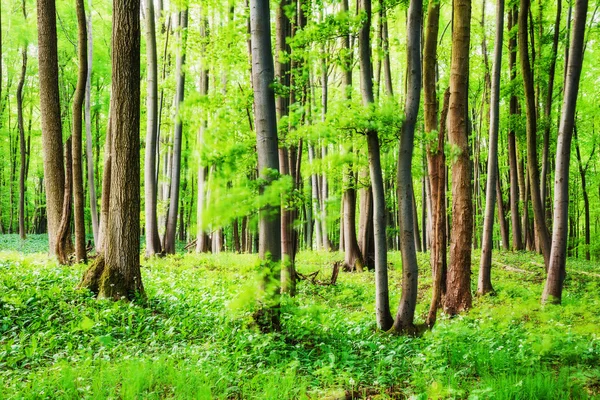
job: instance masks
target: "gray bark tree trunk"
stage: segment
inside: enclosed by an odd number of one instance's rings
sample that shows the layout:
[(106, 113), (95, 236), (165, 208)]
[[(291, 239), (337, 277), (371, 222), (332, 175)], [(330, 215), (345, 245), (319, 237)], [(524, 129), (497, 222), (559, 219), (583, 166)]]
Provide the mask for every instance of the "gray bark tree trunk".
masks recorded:
[[(483, 295), (494, 291), (491, 280), (491, 264), (493, 244), (494, 209), (497, 192), (496, 191), (498, 180), (498, 140), (499, 118), (500, 81), (502, 57), (502, 50), (504, 26), (504, 0), (497, 0), (496, 7), (496, 34), (494, 48), (494, 57), (491, 81), (490, 112), (488, 163), (487, 168), (486, 200), (481, 255), (477, 293)], [(498, 204), (498, 208), (502, 207), (501, 198)]]
[(415, 225), (413, 209), (415, 209), (412, 176), (412, 161), (414, 146), (414, 132), (420, 104), (421, 82), (421, 44), (422, 0), (411, 0), (409, 5), (407, 25), (407, 90), (405, 104), (405, 118), (402, 128), (397, 168), (397, 186), (399, 215), (400, 247), (402, 255), (402, 294), (393, 327), (397, 331), (414, 331), (414, 315), (417, 301), (418, 287), (418, 268), (413, 230)]
[[(383, 330), (389, 330), (393, 324), (389, 304), (387, 264), (387, 251), (385, 217), (385, 197), (380, 155), (380, 145), (377, 131), (371, 130), (367, 132), (368, 156), (371, 182), (373, 193), (373, 221), (375, 256), (376, 313), (378, 327)], [(371, 107), (374, 102), (373, 89), (373, 70), (371, 60), (370, 35), (371, 19), (371, 0), (360, 0), (361, 9), (365, 15), (359, 34), (360, 69), (362, 101), (365, 108)]]
[(571, 146), (574, 125), (576, 104), (583, 61), (583, 47), (586, 19), (588, 4), (588, 0), (577, 0), (575, 5), (568, 63), (557, 145), (554, 195), (554, 217), (551, 252), (547, 278), (542, 297), (542, 303), (560, 304), (562, 295), (563, 284), (566, 274), (566, 256), (568, 225), (568, 217), (569, 195), (568, 189)]
[[(25, 214), (26, 175), (27, 153), (24, 124), (23, 111), (23, 89), (25, 82), (28, 61), (27, 54), (27, 46), (26, 44), (22, 50), (22, 60), (21, 73), (18, 84), (16, 96), (17, 98), (17, 113), (19, 136), (20, 158), (19, 191), (19, 229), (20, 239), (26, 239)], [(25, 8), (22, 9), (25, 16)]]
[(97, 208), (97, 202), (96, 187), (94, 169), (94, 161), (91, 122), (91, 81), (92, 73), (93, 51), (92, 21), (91, 0), (88, 1), (89, 14), (87, 24), (87, 62), (87, 73), (85, 95), (85, 111), (86, 145), (87, 171), (87, 176), (90, 200), (90, 210), (93, 236), (94, 240), (94, 245), (97, 246), (99, 238), (99, 218)]
[(73, 100), (72, 165), (73, 196), (74, 212), (75, 242), (75, 262), (87, 262), (87, 257), (85, 233), (85, 201), (83, 181), (83, 156), (82, 152), (83, 120), (83, 105), (85, 97), (88, 70), (86, 18), (84, 0), (76, 0), (76, 9), (78, 24), (78, 49), (79, 67), (77, 84)]
[(169, 254), (174, 254), (176, 250), (176, 232), (179, 202), (181, 170), (182, 134), (183, 122), (180, 115), (180, 108), (184, 98), (184, 93), (185, 73), (183, 69), (185, 64), (185, 59), (188, 19), (188, 12), (187, 8), (179, 13), (179, 25), (180, 45), (178, 52), (176, 63), (176, 70), (177, 82), (175, 108), (175, 114), (176, 118), (174, 135), (173, 140), (173, 152), (171, 170), (170, 194), (164, 247), (164, 251)]
[(146, 130), (145, 164), (144, 168), (145, 212), (146, 256), (149, 257), (162, 252), (160, 238), (158, 228), (157, 205), (157, 200), (158, 190), (156, 178), (156, 171), (158, 123), (158, 70), (154, 5), (153, 0), (145, 0), (146, 43), (147, 75), (146, 117)]

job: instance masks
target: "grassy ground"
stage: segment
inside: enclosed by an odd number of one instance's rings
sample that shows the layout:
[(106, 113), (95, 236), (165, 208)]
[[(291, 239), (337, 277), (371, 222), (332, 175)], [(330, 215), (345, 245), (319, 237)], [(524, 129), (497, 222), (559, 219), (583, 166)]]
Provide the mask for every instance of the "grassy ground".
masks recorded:
[[(256, 258), (248, 255), (181, 255), (144, 262), (142, 273), (148, 297), (147, 304), (97, 301), (88, 292), (74, 290), (85, 266), (60, 267), (41, 253), (43, 238), (31, 238), (31, 244), (14, 243), (17, 239), (0, 236), (0, 251), (0, 398), (74, 398), (154, 399), (165, 398), (277, 399), (414, 398), (525, 399), (600, 398), (600, 265), (570, 260), (563, 306), (539, 306), (544, 276), (541, 257), (527, 253), (494, 253), (493, 281), (498, 295), (477, 299), (470, 313), (451, 319), (442, 317), (434, 329), (418, 338), (395, 336), (377, 331), (374, 321), (374, 286), (372, 273), (356, 274), (340, 273), (337, 286), (317, 286), (301, 281), (298, 297), (282, 299), (282, 332), (264, 334), (253, 326), (251, 317), (256, 305)], [(300, 253), (297, 265), (302, 273), (318, 270), (324, 280), (330, 275), (332, 261), (342, 258), (339, 253)], [(418, 318), (422, 321), (428, 308), (431, 280), (427, 255), (421, 255)], [(400, 255), (391, 252), (390, 281), (393, 305), (398, 303), (400, 286)], [(475, 278), (479, 254), (473, 260)]]

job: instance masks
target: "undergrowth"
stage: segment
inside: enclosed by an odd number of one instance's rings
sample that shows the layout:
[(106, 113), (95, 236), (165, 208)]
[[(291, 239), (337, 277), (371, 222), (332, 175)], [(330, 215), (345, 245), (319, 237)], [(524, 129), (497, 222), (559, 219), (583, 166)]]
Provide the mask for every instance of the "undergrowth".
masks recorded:
[[(378, 331), (375, 324), (373, 273), (341, 273), (336, 286), (318, 286), (300, 281), (296, 298), (282, 298), (282, 330), (275, 333), (262, 333), (252, 324), (252, 314), (256, 309), (257, 265), (255, 255), (180, 255), (144, 261), (142, 273), (149, 301), (132, 303), (95, 300), (89, 292), (74, 289), (86, 266), (61, 267), (41, 253), (2, 251), (0, 255), (0, 398), (194, 399), (413, 398), (525, 399), (600, 398), (600, 268), (593, 263), (569, 260), (563, 306), (539, 306), (544, 274), (541, 258), (529, 253), (494, 253), (493, 280), (497, 295), (474, 299), (474, 307), (469, 313), (450, 319), (442, 316), (434, 329), (419, 337), (396, 336)], [(320, 279), (330, 276), (332, 263), (342, 257), (337, 253), (304, 252), (298, 256), (298, 267), (304, 274), (318, 270)], [(417, 322), (422, 322), (428, 309), (431, 283), (428, 256), (419, 254), (420, 290)], [(399, 304), (401, 270), (399, 254), (390, 253), (390, 278), (391, 304)], [(474, 269), (478, 264), (478, 253), (473, 260)]]

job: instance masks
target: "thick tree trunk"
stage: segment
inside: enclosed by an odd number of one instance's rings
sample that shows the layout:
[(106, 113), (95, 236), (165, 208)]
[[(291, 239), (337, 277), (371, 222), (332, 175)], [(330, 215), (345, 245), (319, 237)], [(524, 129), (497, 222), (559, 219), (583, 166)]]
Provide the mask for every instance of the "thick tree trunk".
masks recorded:
[(57, 234), (60, 223), (64, 193), (65, 176), (63, 158), (61, 109), (59, 96), (56, 15), (55, 0), (37, 0), (38, 50), (39, 62), (40, 105), (42, 125), (42, 147), (44, 162), (44, 178), (46, 193), (46, 210), (48, 217), (48, 230), (49, 250), (50, 254), (55, 254)]
[(157, 205), (157, 197), (158, 191), (156, 177), (156, 167), (158, 123), (158, 77), (156, 35), (154, 5), (153, 0), (145, 0), (146, 41), (147, 81), (146, 114), (146, 135), (145, 158), (144, 177), (145, 199), (145, 225), (146, 247), (146, 256), (149, 257), (162, 252), (158, 228)]
[(518, 20), (519, 30), (519, 55), (523, 80), (526, 108), (526, 113), (527, 121), (526, 125), (527, 137), (527, 165), (530, 190), (534, 216), (534, 223), (538, 241), (544, 257), (546, 268), (548, 268), (550, 253), (550, 236), (546, 225), (540, 192), (538, 162), (537, 151), (537, 125), (536, 108), (534, 86), (534, 80), (529, 57), (529, 49), (527, 23), (530, 9), (530, 0), (520, 0), (520, 11)]
[[(270, 13), (268, 0), (250, 0), (251, 49), (252, 71), (252, 81), (254, 92), (254, 118), (257, 137), (258, 173), (261, 180), (260, 193), (274, 180), (275, 175), (279, 170), (277, 126), (274, 91), (273, 87), (274, 71), (270, 30)], [(265, 278), (264, 290), (267, 297), (268, 307), (254, 316), (261, 327), (271, 330), (279, 328), (278, 298), (277, 294), (278, 290), (272, 290), (278, 285), (267, 283), (276, 278), (274, 271), (279, 275), (279, 268), (274, 267), (281, 259), (281, 210), (279, 205), (266, 205), (260, 210), (259, 219), (259, 257), (273, 267), (268, 268)]]
[[(491, 87), (490, 110), (489, 142), (487, 172), (486, 197), (482, 246), (477, 293), (483, 295), (494, 291), (491, 280), (491, 266), (493, 243), (494, 209), (496, 197), (499, 192), (496, 192), (499, 180), (498, 171), (498, 140), (499, 118), (500, 81), (501, 74), (502, 52), (504, 25), (504, 0), (497, 0), (496, 7), (496, 33), (494, 49), (494, 56)], [(502, 206), (501, 197), (498, 206), (499, 210)], [(500, 219), (499, 223), (503, 223)]]
[[(391, 328), (394, 323), (390, 313), (388, 287), (386, 230), (385, 221), (385, 197), (380, 156), (380, 145), (377, 131), (371, 130), (367, 132), (368, 157), (373, 196), (373, 223), (375, 255), (376, 314), (377, 322), (380, 329), (387, 330)], [(373, 74), (371, 60), (370, 38), (371, 16), (371, 0), (360, 0), (360, 6), (366, 16), (361, 27), (359, 35), (359, 43), (361, 78), (361, 91), (364, 108), (369, 107), (374, 102), (373, 91)]]
[(575, 5), (572, 32), (570, 40), (570, 53), (568, 63), (557, 145), (554, 196), (554, 218), (552, 240), (552, 246), (547, 278), (541, 302), (560, 303), (562, 294), (563, 283), (566, 275), (566, 255), (569, 195), (568, 189), (571, 143), (574, 127), (576, 105), (583, 60), (583, 47), (586, 19), (588, 4), (588, 0), (577, 0)]
[(471, 6), (471, 0), (455, 0), (453, 10), (452, 58), (451, 67), (449, 116), (449, 143), (459, 151), (452, 165), (452, 218), (450, 254), (450, 263), (444, 309), (447, 314), (453, 315), (469, 309), (472, 301), (470, 286), (473, 215), (471, 173), (471, 163), (469, 157), (468, 128), (468, 109), (467, 105), (468, 95), (469, 55)]
[(171, 169), (170, 195), (164, 247), (164, 251), (169, 254), (174, 254), (176, 250), (176, 232), (180, 190), (181, 168), (182, 140), (182, 133), (183, 123), (179, 111), (184, 98), (184, 92), (185, 74), (183, 70), (185, 63), (185, 59), (188, 19), (188, 12), (187, 8), (179, 13), (180, 45), (178, 52), (176, 63), (177, 86), (176, 91), (175, 114), (176, 118), (174, 135), (173, 140), (173, 153)]
[(412, 218), (415, 218), (414, 189), (412, 179), (412, 159), (414, 147), (414, 133), (419, 109), (421, 88), (421, 35), (422, 13), (422, 0), (411, 0), (409, 5), (407, 27), (407, 92), (405, 104), (405, 118), (402, 128), (397, 168), (397, 185), (399, 217), (400, 245), (402, 256), (402, 294), (393, 327), (397, 331), (414, 331), (414, 315), (416, 307), (418, 290), (418, 268), (413, 230), (416, 226)]
[(78, 79), (73, 101), (72, 166), (73, 197), (74, 211), (75, 243), (75, 262), (87, 262), (87, 257), (85, 231), (85, 201), (83, 181), (83, 160), (82, 147), (83, 125), (83, 106), (85, 95), (88, 70), (86, 16), (85, 11), (84, 0), (76, 0), (76, 8), (78, 24), (78, 50), (79, 66)]
[[(21, 73), (17, 89), (16, 98), (17, 96), (17, 117), (18, 121), (20, 156), (19, 199), (19, 232), (21, 239), (26, 239), (25, 214), (25, 203), (26, 181), (26, 175), (27, 153), (23, 113), (23, 87), (24, 87), (27, 70), (27, 50), (25, 46), (22, 50), (22, 62)], [(25, 13), (25, 9), (23, 9), (24, 15)]]
[(90, 200), (90, 210), (93, 236), (94, 240), (94, 244), (97, 248), (99, 237), (99, 221), (97, 207), (97, 202), (96, 187), (94, 169), (94, 161), (92, 137), (91, 124), (91, 83), (93, 55), (92, 16), (91, 0), (88, 3), (89, 13), (87, 24), (87, 71), (85, 95), (85, 111), (86, 143), (87, 176)]
[(115, 55), (112, 59), (112, 113), (111, 122), (112, 128), (111, 153), (110, 206), (105, 242), (105, 250), (89, 268), (80, 285), (88, 288), (97, 293), (99, 298), (120, 299), (125, 298), (131, 300), (144, 294), (140, 268), (140, 223), (139, 219), (140, 205), (140, 134), (140, 4), (139, 0), (113, 0), (113, 21), (112, 50)]

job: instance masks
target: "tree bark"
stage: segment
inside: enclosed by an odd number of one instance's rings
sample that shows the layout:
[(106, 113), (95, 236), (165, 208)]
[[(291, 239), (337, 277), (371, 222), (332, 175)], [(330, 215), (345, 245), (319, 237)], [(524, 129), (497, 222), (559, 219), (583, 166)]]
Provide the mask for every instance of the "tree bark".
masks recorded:
[(85, 97), (86, 86), (88, 70), (86, 18), (84, 0), (76, 0), (76, 8), (78, 24), (78, 48), (79, 68), (77, 84), (73, 100), (72, 167), (73, 197), (74, 211), (75, 243), (75, 262), (87, 262), (87, 256), (85, 232), (85, 202), (83, 182), (83, 161), (82, 146), (83, 124), (83, 105)]
[(176, 118), (175, 129), (173, 140), (173, 153), (171, 171), (170, 196), (164, 247), (164, 251), (169, 254), (174, 254), (176, 250), (176, 232), (178, 211), (180, 190), (181, 170), (182, 138), (182, 134), (183, 122), (180, 115), (180, 108), (184, 98), (184, 93), (185, 73), (183, 70), (185, 64), (188, 18), (188, 12), (187, 8), (179, 13), (180, 45), (176, 62), (176, 71), (177, 81), (175, 111)]
[(402, 128), (397, 168), (397, 186), (399, 217), (400, 245), (402, 256), (402, 294), (393, 327), (397, 331), (409, 332), (414, 330), (414, 315), (416, 307), (418, 290), (418, 268), (414, 235), (415, 219), (414, 189), (412, 179), (412, 161), (414, 146), (414, 133), (420, 104), (421, 82), (421, 44), (422, 0), (411, 0), (409, 5), (407, 25), (407, 90), (405, 104), (405, 118)]
[[(493, 243), (494, 209), (496, 197), (498, 193), (496, 191), (499, 180), (498, 171), (498, 139), (499, 117), (500, 81), (501, 75), (502, 53), (504, 22), (504, 0), (497, 0), (496, 7), (496, 34), (494, 48), (494, 56), (491, 87), (490, 108), (489, 143), (487, 171), (486, 198), (483, 233), (482, 246), (477, 293), (483, 295), (494, 291), (491, 280), (491, 266)], [(499, 210), (502, 206), (501, 197), (498, 204)]]
[[(581, 154), (577, 132), (577, 128), (574, 123), (573, 130), (574, 138), (575, 140), (576, 152), (582, 188), (582, 194), (584, 202), (585, 234), (585, 238), (586, 252), (585, 250), (586, 260), (590, 261), (591, 257), (590, 248), (591, 235), (590, 224), (590, 204), (586, 177), (589, 164), (596, 150), (596, 144), (595, 142), (590, 156), (586, 164), (583, 164)], [(595, 136), (595, 132), (593, 132), (593, 136)]]
[(92, 23), (92, 16), (91, 0), (89, 0), (88, 5), (89, 10), (87, 34), (87, 71), (85, 95), (85, 111), (86, 141), (87, 176), (90, 200), (90, 210), (92, 225), (92, 229), (94, 241), (94, 245), (97, 246), (99, 238), (99, 221), (97, 207), (97, 202), (96, 187), (94, 169), (94, 161), (92, 137), (91, 124), (91, 80), (92, 72), (93, 50)]
[(157, 198), (158, 190), (156, 178), (156, 167), (158, 123), (158, 70), (154, 5), (153, 0), (145, 0), (146, 41), (147, 77), (146, 118), (147, 116), (144, 178), (145, 198), (145, 218), (146, 256), (149, 257), (162, 252), (160, 238), (158, 230), (157, 203)]
[(547, 278), (542, 297), (542, 303), (549, 303), (557, 304), (561, 302), (563, 284), (566, 274), (566, 256), (568, 217), (569, 194), (568, 190), (571, 143), (574, 127), (576, 105), (583, 60), (583, 47), (586, 19), (588, 4), (588, 0), (577, 0), (575, 5), (572, 32), (570, 40), (570, 53), (568, 63), (557, 145), (554, 196), (554, 216), (551, 252)]
[[(23, 113), (23, 91), (27, 70), (27, 64), (28, 60), (27, 55), (27, 48), (26, 44), (22, 50), (22, 62), (21, 73), (17, 89), (16, 98), (17, 96), (17, 112), (19, 136), (20, 156), (19, 199), (19, 232), (21, 240), (26, 238), (25, 213), (26, 176), (27, 153)], [(23, 10), (25, 16), (25, 7)]]
[(530, 0), (520, 0), (520, 11), (518, 20), (519, 42), (519, 55), (524, 88), (526, 108), (526, 115), (527, 121), (526, 125), (527, 137), (527, 166), (529, 182), (529, 187), (534, 215), (534, 223), (538, 241), (544, 257), (546, 267), (548, 269), (550, 253), (550, 239), (545, 220), (540, 190), (537, 150), (537, 123), (534, 84), (534, 80), (529, 57), (528, 30), (527, 31), (528, 17), (530, 6)]
[(62, 217), (57, 234), (56, 247), (55, 251), (60, 264), (67, 265), (70, 261), (70, 243), (71, 231), (70, 227), (72, 207), (72, 196), (73, 192), (72, 169), (73, 164), (72, 151), (72, 139), (71, 137), (66, 141), (64, 160), (65, 158), (65, 182), (63, 203), (62, 210)]
[[(390, 313), (388, 287), (386, 230), (385, 221), (385, 197), (380, 156), (380, 146), (378, 132), (370, 129), (367, 133), (368, 156), (371, 182), (373, 193), (373, 221), (375, 256), (376, 313), (377, 324), (381, 330), (389, 330), (394, 323)], [(360, 69), (362, 101), (365, 108), (371, 107), (374, 102), (373, 91), (373, 73), (371, 61), (370, 36), (371, 18), (371, 0), (360, 0), (361, 9), (365, 15), (359, 34)]]
[(471, 0), (455, 0), (453, 10), (452, 56), (451, 65), (449, 117), (449, 143), (455, 147), (457, 153), (452, 163), (452, 216), (450, 258), (450, 267), (448, 273), (447, 288), (444, 309), (447, 314), (453, 315), (469, 309), (472, 302), (470, 286), (473, 215), (471, 173), (471, 163), (469, 157), (468, 128), (468, 88)]
[(111, 121), (110, 194), (108, 218), (104, 251), (89, 268), (80, 285), (91, 289), (101, 298), (132, 300), (137, 297), (144, 296), (140, 267), (140, 222), (139, 218), (140, 206), (140, 134), (140, 4), (139, 0), (113, 0), (113, 12), (112, 59), (112, 106)]
[(60, 223), (64, 193), (65, 175), (63, 159), (62, 132), (62, 127), (58, 80), (58, 66), (55, 0), (37, 0), (38, 47), (40, 96), (40, 105), (42, 125), (42, 144), (46, 197), (46, 210), (48, 217), (48, 229), (49, 251), (51, 255), (55, 254), (57, 235)]
[[(252, 69), (252, 81), (254, 92), (254, 117), (257, 140), (258, 170), (261, 183), (259, 190), (261, 194), (273, 182), (279, 169), (277, 125), (273, 84), (274, 78), (274, 69), (271, 42), (269, 0), (250, 0), (251, 51)], [(281, 258), (281, 218), (279, 205), (266, 205), (259, 211), (259, 257), (270, 265), (277, 265)], [(275, 279), (273, 271), (277, 271), (279, 276), (279, 268), (272, 267), (265, 273), (265, 288), (270, 311), (267, 316), (262, 322), (270, 329), (277, 329), (279, 325), (278, 302), (277, 290), (273, 290), (268, 283), (271, 279)]]

